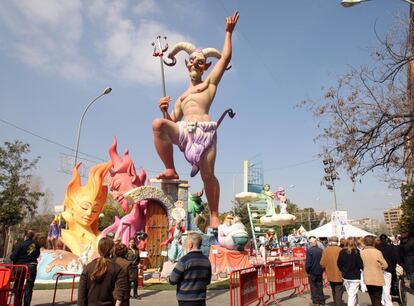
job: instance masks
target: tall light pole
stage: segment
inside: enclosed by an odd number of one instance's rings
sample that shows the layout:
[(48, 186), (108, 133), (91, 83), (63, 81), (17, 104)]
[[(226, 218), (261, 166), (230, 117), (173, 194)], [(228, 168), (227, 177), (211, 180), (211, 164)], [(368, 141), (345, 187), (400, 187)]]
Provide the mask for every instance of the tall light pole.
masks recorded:
[(337, 201), (335, 187), (335, 180), (339, 179), (338, 175), (335, 168), (334, 162), (332, 158), (328, 158), (323, 160), (323, 163), (325, 167), (324, 170), (326, 175), (324, 176), (325, 184), (328, 190), (333, 191), (334, 197), (334, 211), (337, 211)]
[[(411, 122), (411, 133), (407, 137), (404, 142), (404, 157), (405, 183), (411, 185), (414, 181), (414, 124)], [(412, 60), (408, 63), (407, 76), (407, 94), (411, 107), (411, 111), (414, 112), (414, 61)], [(400, 0), (410, 4), (410, 17), (408, 39), (408, 43), (410, 51), (410, 56), (414, 56), (414, 1), (408, 0)], [(350, 7), (369, 0), (342, 0), (341, 3), (343, 7)]]
[(74, 166), (76, 166), (78, 157), (79, 146), (80, 136), (83, 120), (86, 113), (91, 106), (96, 101), (101, 97), (108, 94), (112, 91), (112, 88), (108, 87), (109, 88), (105, 88), (103, 92), (89, 103), (82, 114), (81, 118), (79, 123), (77, 136), (76, 145), (75, 155)]

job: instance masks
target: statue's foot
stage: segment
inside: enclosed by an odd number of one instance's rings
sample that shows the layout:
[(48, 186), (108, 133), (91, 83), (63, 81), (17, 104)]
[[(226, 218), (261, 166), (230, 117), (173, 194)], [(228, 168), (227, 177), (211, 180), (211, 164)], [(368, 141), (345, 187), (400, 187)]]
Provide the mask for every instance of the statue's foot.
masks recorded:
[(194, 177), (198, 173), (200, 169), (199, 169), (198, 165), (194, 165), (196, 164), (192, 165), (192, 169), (190, 175), (192, 177)]
[(164, 172), (157, 176), (157, 179), (164, 179), (166, 180), (179, 179), (179, 177), (175, 169), (166, 169)]

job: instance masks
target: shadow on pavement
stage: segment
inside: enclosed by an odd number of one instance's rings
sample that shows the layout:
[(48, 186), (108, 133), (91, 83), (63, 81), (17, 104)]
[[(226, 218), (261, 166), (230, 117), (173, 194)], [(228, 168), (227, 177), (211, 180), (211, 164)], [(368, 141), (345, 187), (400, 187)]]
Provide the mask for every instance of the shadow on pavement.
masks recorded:
[[(155, 290), (151, 291), (147, 291), (143, 293), (139, 294), (139, 298), (143, 298), (151, 296), (156, 294), (160, 292), (161, 291)], [(133, 300), (133, 298), (129, 299), (132, 300)]]
[(209, 290), (211, 291), (207, 291), (207, 296), (206, 300), (209, 300), (214, 298), (218, 296), (229, 292), (228, 290)]
[[(75, 302), (70, 303), (72, 302), (55, 302), (55, 304), (53, 305), (59, 306), (63, 306), (76, 305), (77, 303), (77, 301), (73, 301)], [(36, 304), (36, 306), (49, 306), (53, 304), (50, 303), (45, 303), (41, 304)]]

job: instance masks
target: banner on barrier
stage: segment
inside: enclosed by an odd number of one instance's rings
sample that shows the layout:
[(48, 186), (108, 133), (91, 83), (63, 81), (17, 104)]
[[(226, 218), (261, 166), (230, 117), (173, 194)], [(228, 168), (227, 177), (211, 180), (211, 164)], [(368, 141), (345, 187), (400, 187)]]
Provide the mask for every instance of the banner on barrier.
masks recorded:
[(286, 265), (274, 266), (275, 283), (276, 287), (276, 292), (282, 292), (287, 290), (294, 289), (294, 273), (293, 264), (288, 264)]
[(253, 270), (245, 273), (242, 272), (240, 275), (240, 297), (241, 305), (247, 305), (257, 300), (258, 298), (258, 272), (257, 270)]
[(306, 252), (305, 248), (299, 247), (294, 247), (292, 250), (292, 254), (294, 259), (305, 259), (306, 257)]

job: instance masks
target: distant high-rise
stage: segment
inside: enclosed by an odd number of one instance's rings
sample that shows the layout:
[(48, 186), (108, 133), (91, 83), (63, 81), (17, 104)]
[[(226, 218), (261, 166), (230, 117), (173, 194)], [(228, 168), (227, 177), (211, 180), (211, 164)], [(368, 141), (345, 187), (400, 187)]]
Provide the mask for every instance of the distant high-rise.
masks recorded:
[(389, 208), (384, 210), (384, 220), (387, 227), (392, 234), (395, 234), (395, 230), (401, 217), (402, 213), (401, 207), (400, 206), (396, 206), (396, 207)]

